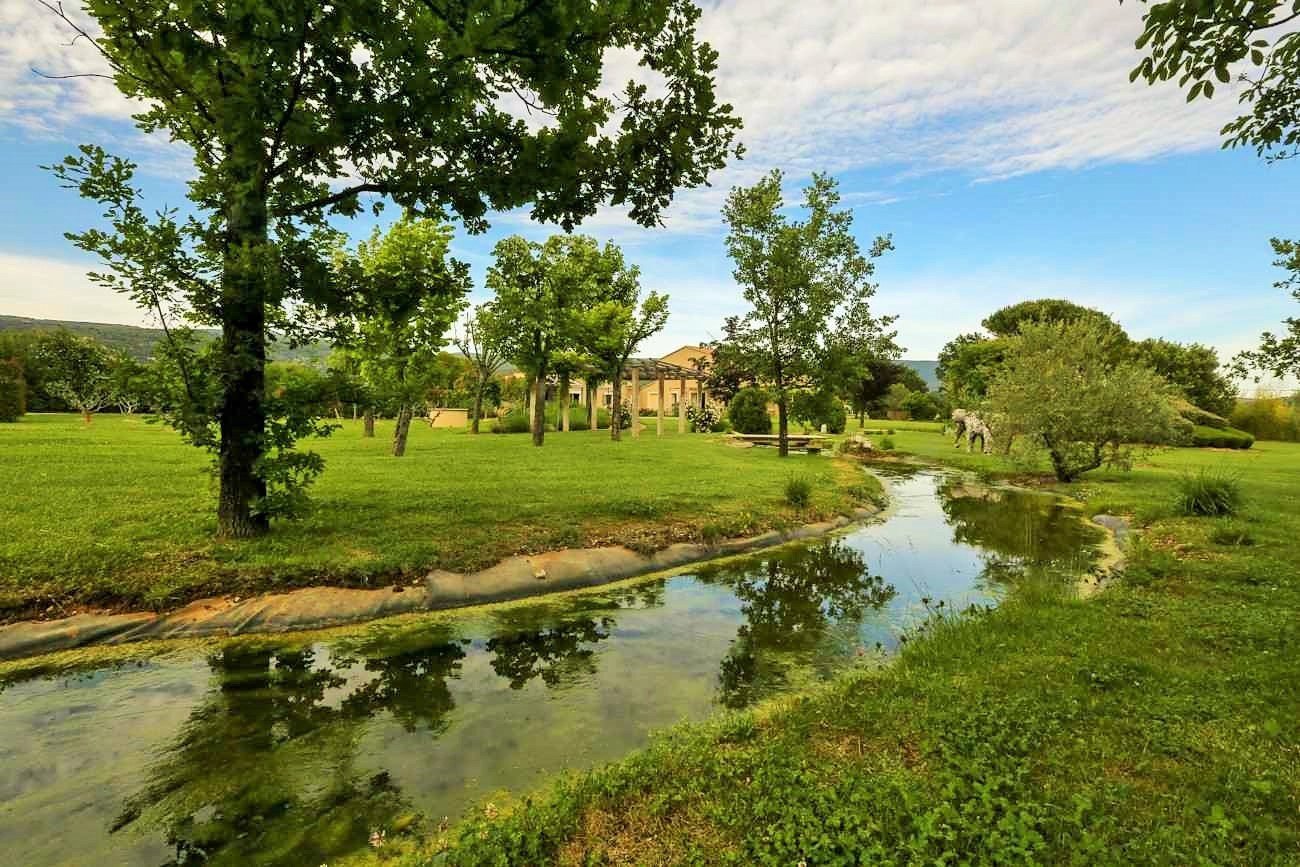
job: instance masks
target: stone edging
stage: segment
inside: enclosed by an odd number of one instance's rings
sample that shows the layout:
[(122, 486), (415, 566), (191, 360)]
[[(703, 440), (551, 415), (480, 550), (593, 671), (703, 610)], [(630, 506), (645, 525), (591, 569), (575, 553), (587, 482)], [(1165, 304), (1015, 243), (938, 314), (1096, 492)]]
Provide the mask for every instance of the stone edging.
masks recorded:
[(621, 546), (562, 550), (512, 557), (482, 571), (466, 574), (435, 569), (418, 584), (370, 590), (332, 587), (313, 587), (243, 599), (224, 597), (201, 599), (169, 613), (79, 614), (52, 621), (23, 621), (0, 627), (0, 661), (95, 645), (115, 645), (138, 641), (285, 632), (342, 626), (395, 615), (465, 607), (601, 585), (825, 535), (878, 514), (879, 509), (863, 507), (834, 519), (714, 544), (678, 543), (646, 556)]

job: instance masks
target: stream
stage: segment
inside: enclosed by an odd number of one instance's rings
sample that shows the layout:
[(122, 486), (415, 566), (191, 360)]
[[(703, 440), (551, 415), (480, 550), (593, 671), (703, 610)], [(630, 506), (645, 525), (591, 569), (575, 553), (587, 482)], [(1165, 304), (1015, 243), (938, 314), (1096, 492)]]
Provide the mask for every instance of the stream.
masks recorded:
[(651, 731), (816, 683), (897, 643), (933, 609), (995, 604), (1010, 585), (1028, 572), (1068, 581), (1095, 562), (1099, 531), (1049, 495), (987, 487), (943, 471), (884, 468), (893, 504), (886, 520), (827, 539), (694, 569), (667, 579), (649, 579), (548, 599), (391, 620), (331, 632), (155, 646), (112, 662), (80, 661), (0, 681), (0, 862), (22, 865), (320, 864), (366, 847), (373, 832), (431, 831), (505, 790), (523, 794), (564, 769), (585, 769), (620, 757), (645, 744)]

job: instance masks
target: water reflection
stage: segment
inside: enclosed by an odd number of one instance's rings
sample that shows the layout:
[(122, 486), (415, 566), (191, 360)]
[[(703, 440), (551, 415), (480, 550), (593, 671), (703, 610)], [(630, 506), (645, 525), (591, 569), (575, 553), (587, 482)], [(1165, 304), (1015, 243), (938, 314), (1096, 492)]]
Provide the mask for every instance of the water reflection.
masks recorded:
[(1091, 536), (1074, 513), (1043, 497), (984, 488), (932, 473), (894, 474), (895, 513), (888, 522), (834, 540), (753, 557), (688, 575), (480, 612), (396, 620), (319, 638), (287, 637), (232, 641), (209, 653), (181, 650), (115, 668), (91, 664), (81, 673), (49, 671), (9, 685), (0, 700), (0, 849), (19, 863), (322, 864), (363, 849), (373, 831), (418, 827), (419, 816), (454, 815), (499, 787), (526, 790), (557, 771), (614, 759), (644, 743), (649, 730), (726, 707), (743, 707), (774, 693), (828, 676), (851, 662), (858, 647), (888, 640), (927, 599), (993, 600), (998, 582), (1030, 568), (1071, 566), (1083, 558)]

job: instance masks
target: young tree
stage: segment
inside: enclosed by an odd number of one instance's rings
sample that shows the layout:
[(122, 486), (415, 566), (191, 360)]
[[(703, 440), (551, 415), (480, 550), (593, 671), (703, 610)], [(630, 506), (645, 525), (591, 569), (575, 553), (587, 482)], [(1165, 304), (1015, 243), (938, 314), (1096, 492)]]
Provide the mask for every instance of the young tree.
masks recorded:
[(126, 353), (114, 353), (112, 360), (112, 401), (123, 415), (131, 415), (140, 407), (148, 402), (149, 388), (149, 371), (147, 366)]
[[(76, 48), (98, 51), (119, 90), (142, 104), (136, 125), (188, 146), (196, 170), (187, 190), (196, 215), (146, 214), (131, 183), (133, 166), (91, 147), (54, 168), (63, 181), (106, 207), (110, 229), (72, 236), (75, 243), (101, 257), (111, 270), (97, 279), (159, 313), (181, 309), (200, 323), (220, 326), (219, 397), (210, 418), (188, 436), (216, 450), (219, 476), (218, 531), (223, 536), (252, 536), (267, 530), (269, 513), (256, 505), (267, 493), (270, 442), (292, 431), (269, 427), (264, 385), (268, 330), (305, 338), (315, 314), (350, 315), (358, 300), (330, 281), (331, 221), (387, 199), (432, 214), (452, 210), (472, 232), (485, 229), (487, 212), (529, 205), (533, 218), (571, 228), (606, 202), (625, 207), (636, 222), (653, 226), (679, 186), (698, 186), (734, 152), (738, 119), (714, 97), (715, 51), (695, 38), (699, 9), (689, 0), (455, 3), (390, 0), (171, 3), (166, 0), (87, 0), (83, 6), (99, 27), (93, 34), (57, 2), (41, 1), (67, 27)], [(615, 98), (601, 92), (607, 51), (628, 50), (662, 83), (656, 93), (633, 81)], [(516, 105), (548, 115), (546, 124), (532, 124), (511, 111)]]
[(362, 359), (361, 374), (379, 396), (390, 404), (396, 416), (392, 455), (404, 456), (412, 417), (417, 407), (423, 406), (438, 379), (440, 350), (445, 344), (445, 335), (462, 308), (470, 287), (468, 266), (448, 256), (453, 229), (436, 221), (407, 215), (391, 226), (385, 234), (376, 228), (369, 239), (359, 244), (354, 258), (340, 253), (336, 267), (343, 276), (340, 281), (356, 286), (370, 300), (367, 311), (355, 319), (356, 343)]
[[(600, 302), (587, 310), (582, 317), (582, 345), (592, 359), (599, 376), (613, 381), (611, 413), (610, 438), (615, 441), (621, 440), (621, 385), (628, 361), (643, 342), (663, 329), (669, 316), (668, 297), (652, 291), (638, 304), (638, 292), (634, 292), (630, 300), (609, 300)], [(630, 269), (629, 279), (636, 280), (636, 269)], [(633, 415), (638, 410), (633, 406)]]
[(515, 235), (502, 240), (494, 249), (494, 261), (487, 274), (487, 284), (495, 293), (495, 311), (508, 326), (504, 329), (503, 354), (526, 373), (532, 384), (532, 406), (531, 427), (534, 446), (544, 443), (546, 387), (555, 355), (575, 347), (579, 312), (600, 301), (635, 288), (636, 272), (625, 267), (621, 250), (609, 243), (602, 249), (593, 238), (579, 235), (554, 235), (541, 244)]
[(774, 171), (753, 187), (732, 189), (722, 214), (729, 228), (726, 245), (735, 266), (733, 273), (752, 309), (742, 317), (731, 317), (724, 325), (725, 340), (770, 389), (778, 407), (779, 453), (787, 456), (790, 390), (819, 387), (825, 361), (839, 335), (851, 334), (860, 339), (878, 336), (890, 320), (871, 317), (868, 303), (876, 288), (869, 280), (874, 270), (873, 260), (893, 248), (888, 236), (877, 238), (868, 255), (863, 257), (852, 231), (852, 210), (837, 210), (839, 198), (834, 180), (818, 173), (804, 192), (805, 221), (794, 221), (782, 214), (781, 171)]
[(1008, 342), (1005, 360), (989, 386), (986, 418), (997, 419), (994, 435), (1009, 440), (1014, 437), (1033, 453), (1046, 451), (1057, 479), (1065, 483), (1104, 464), (1127, 466), (1132, 445), (1170, 442), (1175, 435), (1178, 416), (1172, 404), (1170, 388), (1156, 372), (1131, 359), (1116, 359), (1107, 346), (1105, 328), (1094, 321), (1027, 323)]
[(474, 308), (473, 313), (466, 315), (460, 328), (453, 337), (453, 343), (472, 364), (474, 373), (474, 394), (471, 412), (471, 433), (479, 434), (484, 398), (489, 384), (505, 362), (503, 336), (501, 332), (502, 325), (494, 314), (492, 303), (484, 303)]
[(9, 423), (16, 422), (26, 411), (27, 384), (23, 372), (23, 367), (17, 359), (0, 357), (0, 422)]
[(81, 413), (85, 424), (91, 423), (93, 413), (110, 404), (113, 397), (113, 379), (112, 358), (107, 349), (91, 339), (79, 337), (65, 330), (61, 329), (44, 335), (38, 341), (35, 352), (36, 359), (44, 369), (46, 391), (61, 399)]

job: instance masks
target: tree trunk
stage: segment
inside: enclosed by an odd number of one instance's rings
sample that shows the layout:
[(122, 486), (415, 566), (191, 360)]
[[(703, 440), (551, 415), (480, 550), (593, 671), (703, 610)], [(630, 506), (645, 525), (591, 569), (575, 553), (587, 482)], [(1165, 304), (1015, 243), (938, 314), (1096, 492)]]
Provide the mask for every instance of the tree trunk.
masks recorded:
[(611, 398), (611, 408), (610, 437), (612, 441), (621, 441), (621, 411), (622, 399), (621, 395), (622, 375), (621, 368), (614, 379)]
[(413, 414), (410, 405), (403, 405), (399, 411), (393, 441), (392, 453), (394, 457), (402, 457), (405, 453), (411, 420)]
[(779, 457), (787, 457), (789, 452), (788, 443), (788, 424), (787, 399), (783, 389), (778, 394), (778, 419)]
[(542, 446), (544, 441), (545, 423), (545, 387), (546, 375), (544, 370), (540, 370), (533, 384), (532, 431), (532, 442), (534, 446)]
[(375, 415), (373, 407), (367, 407), (363, 416), (363, 438), (373, 438), (375, 435)]
[[(266, 350), (265, 329), (267, 226), (266, 202), (254, 190), (259, 189), (260, 155), (232, 154), (226, 157), (232, 166), (231, 190), (226, 207), (220, 310), (222, 321), (220, 383), (220, 396), (217, 410), (220, 440), (218, 455), (219, 494), (217, 532), (220, 537), (247, 538), (262, 534), (269, 528), (269, 515), (254, 512), (255, 504), (267, 494), (265, 479), (259, 476), (255, 467), (265, 451), (265, 410), (264, 401)], [(260, 148), (260, 142), (245, 145)]]
[(90, 425), (92, 422), (92, 414), (90, 410), (84, 407), (82, 410), (83, 423), (86, 425)]
[(484, 385), (481, 381), (476, 391), (473, 406), (471, 424), (471, 434), (478, 434), (480, 431), (480, 420), (482, 415), (482, 411), (484, 390)]
[(557, 427), (564, 432), (570, 432), (570, 377), (568, 373), (563, 373), (560, 379), (560, 423)]
[(589, 419), (589, 429), (593, 432), (598, 431), (597, 387), (595, 381), (589, 378), (587, 382), (588, 409)]

